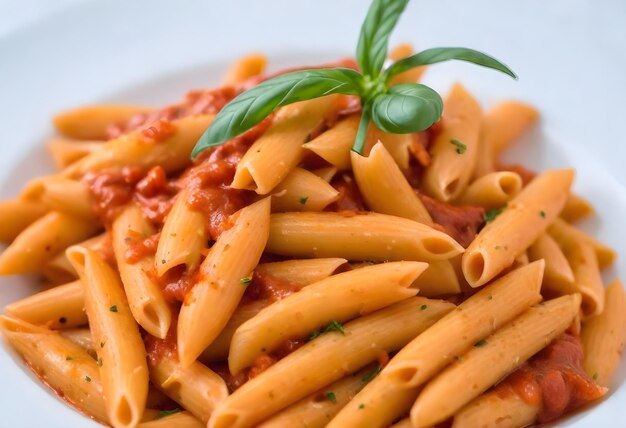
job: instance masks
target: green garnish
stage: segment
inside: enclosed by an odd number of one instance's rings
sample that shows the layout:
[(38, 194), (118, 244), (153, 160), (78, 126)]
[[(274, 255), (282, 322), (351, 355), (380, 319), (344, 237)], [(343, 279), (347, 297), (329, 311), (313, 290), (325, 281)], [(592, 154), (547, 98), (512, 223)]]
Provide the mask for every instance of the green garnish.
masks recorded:
[(110, 311), (115, 313), (119, 312), (118, 311), (117, 305), (113, 305), (110, 307)]
[(302, 205), (305, 205), (306, 204), (308, 200), (308, 196), (304, 196), (299, 199), (299, 203)]
[(356, 58), (361, 72), (348, 68), (335, 68), (303, 70), (287, 73), (265, 81), (242, 93), (222, 108), (209, 127), (199, 139), (192, 153), (192, 159), (207, 148), (219, 145), (243, 133), (259, 123), (275, 110), (283, 106), (332, 94), (354, 95), (360, 97), (362, 109), (361, 119), (352, 150), (362, 155), (368, 126), (371, 120), (382, 131), (401, 134), (417, 132), (428, 128), (441, 118), (444, 103), (438, 93), (426, 85), (415, 83), (404, 83), (392, 86), (391, 81), (394, 76), (416, 67), (455, 59), (494, 69), (516, 78), (515, 73), (502, 63), (490, 56), (472, 49), (455, 47), (432, 48), (397, 61), (387, 68), (383, 69), (387, 54), (390, 35), (409, 0), (373, 0), (362, 26), (356, 50)]
[(505, 207), (505, 206), (498, 208), (494, 208), (486, 212), (483, 217), (485, 222), (488, 223), (492, 222), (497, 217), (501, 214)]
[(100, 347), (103, 348), (105, 344), (105, 342), (103, 341), (100, 342)]
[(360, 411), (361, 410), (365, 408), (365, 405), (364, 404), (360, 404), (358, 407)]
[(92, 379), (88, 376), (85, 376), (85, 381), (87, 382), (91, 382)]
[(330, 401), (333, 403), (335, 403), (337, 402), (336, 395), (332, 392), (327, 392), (326, 394), (325, 392), (325, 397)]
[(475, 347), (481, 347), (485, 346), (488, 342), (484, 339), (483, 339), (479, 341), (474, 344)]
[(423, 304), (425, 305), (421, 305), (420, 310), (422, 310), (422, 311), (427, 309), (427, 305)]
[(597, 372), (595, 372), (592, 377), (594, 379), (592, 380), (597, 380), (598, 376), (599, 376)]
[(155, 418), (156, 419), (160, 419), (177, 413), (181, 412), (181, 409), (177, 408), (170, 410), (163, 410), (159, 412)]
[(247, 285), (251, 283), (252, 281), (252, 277), (243, 277), (245, 278), (241, 278), (239, 282), (243, 285)]
[(459, 154), (463, 154), (467, 150), (467, 146), (461, 142), (455, 139), (453, 139), (449, 142), (452, 144), (455, 146), (456, 146), (456, 152)]
[(316, 330), (310, 335), (309, 340), (312, 340), (324, 333), (327, 333), (333, 331), (337, 331), (341, 333), (343, 335), (345, 335), (345, 331), (343, 327), (338, 321), (334, 320), (322, 329), (320, 330)]
[(539, 213), (542, 218), (546, 218), (546, 214), (544, 210), (541, 210)]
[(379, 366), (363, 377), (362, 380), (364, 383), (368, 383), (374, 379), (382, 370), (382, 367)]
[(66, 357), (66, 361), (69, 361), (77, 359), (79, 357), (67, 356)]

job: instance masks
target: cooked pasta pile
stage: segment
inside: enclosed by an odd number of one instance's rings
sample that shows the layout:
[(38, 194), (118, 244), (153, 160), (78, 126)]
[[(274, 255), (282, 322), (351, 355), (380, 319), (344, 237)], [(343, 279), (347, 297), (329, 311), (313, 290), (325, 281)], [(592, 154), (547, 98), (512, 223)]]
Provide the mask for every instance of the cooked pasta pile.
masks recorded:
[[(222, 88), (190, 92), (182, 102), (161, 109), (108, 105), (85, 107), (62, 113), (53, 120), (59, 135), (47, 144), (59, 171), (30, 181), (16, 198), (0, 203), (0, 239), (9, 245), (0, 256), (0, 275), (39, 273), (50, 288), (6, 306), (0, 325), (4, 336), (36, 374), (66, 402), (97, 421), (116, 427), (422, 427), (439, 426), (466, 427), (523, 426), (551, 421), (606, 395), (626, 338), (626, 297), (618, 280), (605, 287), (600, 273), (614, 262), (615, 252), (573, 225), (594, 211), (584, 199), (570, 192), (575, 171), (566, 169), (535, 173), (519, 165), (503, 165), (499, 155), (539, 119), (535, 108), (520, 102), (507, 101), (484, 112), (469, 92), (458, 82), (447, 93), (442, 120), (425, 131), (413, 134), (389, 134), (369, 126), (365, 156), (351, 151), (359, 121), (360, 103), (352, 96), (332, 95), (285, 106), (242, 135), (190, 161), (191, 149), (218, 111), (236, 95), (264, 80), (265, 57), (252, 54), (233, 65)], [(398, 82), (416, 82), (425, 70), (423, 66), (395, 77)], [(400, 46), (391, 55), (397, 58), (411, 54), (409, 46)], [(338, 64), (355, 68), (353, 59)]]

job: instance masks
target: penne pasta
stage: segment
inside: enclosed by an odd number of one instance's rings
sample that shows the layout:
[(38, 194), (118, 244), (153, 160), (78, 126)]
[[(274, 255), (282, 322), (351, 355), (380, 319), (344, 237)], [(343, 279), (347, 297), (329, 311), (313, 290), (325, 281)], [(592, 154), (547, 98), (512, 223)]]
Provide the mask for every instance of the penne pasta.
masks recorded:
[(592, 205), (586, 200), (580, 196), (575, 194), (570, 194), (560, 215), (562, 219), (570, 223), (574, 223), (579, 221), (595, 213)]
[(107, 129), (110, 125), (128, 121), (132, 117), (138, 114), (147, 113), (154, 110), (150, 108), (137, 106), (119, 105), (93, 105), (65, 111), (57, 115), (53, 119), (54, 125), (58, 132), (67, 137), (82, 140), (106, 140), (108, 136)]
[(581, 339), (584, 350), (584, 367), (586, 372), (594, 381), (603, 386), (610, 386), (612, 377), (620, 361), (626, 340), (626, 297), (623, 286), (620, 281), (615, 280), (606, 288), (606, 302), (603, 312), (587, 320), (582, 326)]
[(39, 219), (47, 213), (49, 209), (46, 205), (38, 201), (33, 201), (18, 199), (0, 201), (0, 217), (2, 220), (0, 223), (0, 242), (8, 243), (12, 241), (25, 229), (34, 222)]
[(374, 142), (380, 142), (385, 148), (400, 169), (405, 172), (409, 171), (410, 167), (410, 155), (409, 148), (413, 142), (414, 138), (414, 134), (396, 134), (384, 132), (372, 125), (368, 138)]
[(154, 337), (165, 338), (170, 328), (172, 316), (170, 308), (163, 295), (160, 286), (155, 282), (153, 273), (155, 261), (153, 255), (142, 255), (131, 261), (127, 260), (127, 255), (133, 248), (137, 239), (141, 240), (143, 236), (150, 236), (154, 234), (154, 227), (144, 218), (140, 208), (131, 202), (115, 220), (112, 227), (112, 236), (113, 248), (117, 265), (124, 289), (132, 315), (139, 325)]
[(241, 83), (250, 78), (259, 75), (263, 73), (266, 67), (267, 61), (267, 57), (262, 54), (257, 53), (244, 56), (233, 63), (228, 70), (224, 79), (224, 85), (233, 85)]
[(133, 166), (138, 166), (146, 170), (158, 165), (164, 168), (166, 172), (178, 171), (191, 163), (190, 154), (194, 145), (207, 127), (212, 122), (214, 115), (206, 114), (185, 117), (167, 124), (171, 129), (171, 133), (161, 141), (155, 142), (143, 136), (141, 129), (126, 134), (107, 142), (99, 149), (72, 164), (62, 171), (62, 176), (70, 178), (78, 178), (88, 172), (93, 172), (112, 167)]
[[(173, 427), (180, 428), (203, 428), (207, 425), (204, 424), (187, 412), (176, 412), (168, 416), (167, 412), (158, 412), (156, 419), (142, 422), (136, 426), (139, 428), (169, 428)], [(164, 414), (164, 416), (159, 416), (160, 414)]]
[(109, 422), (105, 407), (102, 384), (96, 361), (83, 349), (58, 333), (15, 319), (0, 315), (0, 329), (7, 340), (40, 378), (68, 403), (91, 417), (103, 422)]
[(89, 353), (90, 356), (97, 358), (97, 355), (93, 343), (90, 330), (87, 328), (73, 328), (60, 331), (61, 335), (82, 348)]
[(155, 386), (169, 397), (181, 405), (195, 417), (206, 424), (215, 407), (228, 396), (228, 390), (224, 380), (211, 370), (199, 362), (195, 361), (187, 367), (183, 367), (178, 361), (176, 355), (165, 354), (159, 356), (155, 364), (150, 366), (150, 379)]
[(148, 372), (146, 360), (146, 354), (137, 324), (133, 318), (121, 283), (115, 272), (91, 250), (78, 246), (72, 246), (67, 251), (67, 255), (79, 275), (84, 286), (85, 296), (85, 304), (93, 339), (100, 363), (100, 372), (108, 417), (114, 427), (129, 427), (137, 425), (141, 419), (145, 406), (148, 390)]
[(270, 222), (270, 234), (267, 246), (267, 251), (281, 255), (295, 257), (341, 257), (350, 260), (371, 260), (376, 261), (399, 260), (431, 261), (448, 259), (463, 252), (463, 248), (449, 236), (426, 225), (406, 219), (377, 213), (357, 214), (332, 213), (296, 213), (272, 214)]
[(452, 428), (511, 428), (524, 427), (530, 425), (535, 422), (539, 409), (539, 404), (535, 405), (528, 403), (513, 390), (510, 389), (504, 394), (494, 391), (483, 394), (465, 406), (453, 417)]
[(55, 210), (88, 221), (95, 221), (95, 216), (92, 209), (90, 196), (88, 187), (83, 182), (60, 177), (53, 177), (42, 182), (43, 188), (43, 192), (41, 199), (51, 210)]
[(376, 369), (371, 366), (354, 374), (350, 374), (338, 381), (325, 387), (281, 411), (258, 426), (258, 428), (276, 428), (291, 427), (324, 428), (342, 407), (346, 405), (365, 384), (363, 379), (367, 379)]
[(40, 272), (43, 266), (57, 254), (62, 251), (68, 246), (81, 241), (95, 234), (99, 228), (96, 224), (79, 219), (61, 212), (52, 211), (35, 221), (22, 231), (0, 256), (0, 275), (5, 275)]
[(47, 143), (46, 147), (55, 164), (58, 169), (64, 169), (73, 163), (99, 149), (105, 141), (93, 140), (94, 141), (74, 140), (62, 137), (51, 138)]
[(233, 226), (221, 234), (200, 267), (199, 275), (200, 279), (187, 295), (180, 312), (177, 331), (179, 359), (184, 367), (190, 365), (219, 334), (236, 308), (246, 287), (240, 282), (242, 278), (247, 277), (256, 265), (265, 247), (269, 230), (270, 198), (265, 198), (235, 213)]
[(465, 251), (462, 261), (462, 267), (465, 278), (472, 287), (482, 286), (512, 264), (516, 256), (529, 247), (550, 225), (556, 219), (564, 204), (575, 173), (571, 170), (552, 170), (543, 173), (522, 190), (497, 217), (487, 224)]
[(328, 166), (330, 167), (326, 167), (318, 168), (317, 169), (310, 171), (313, 173), (317, 176), (321, 178), (325, 181), (329, 183), (330, 183), (337, 173), (338, 169), (337, 168), (333, 166)]
[(543, 262), (538, 261), (516, 270), (495, 281), (469, 298), (400, 350), (389, 362), (377, 378), (356, 395), (353, 402), (359, 405), (347, 405), (336, 417), (332, 424), (336, 427), (349, 426), (353, 428), (364, 427), (385, 427), (404, 414), (416, 398), (421, 385), (478, 341), (489, 335), (527, 309), (541, 300), (539, 292), (544, 266)]
[(280, 262), (276, 262), (259, 264), (255, 270), (279, 279), (301, 286), (308, 285), (321, 280), (330, 276), (342, 265), (348, 262), (342, 258), (317, 258), (319, 259), (288, 260)]
[(477, 178), (490, 173), (496, 170), (496, 165), (499, 155), (513, 142), (524, 134), (539, 119), (539, 113), (535, 108), (527, 104), (516, 101), (509, 101), (498, 104), (487, 112), (482, 121), (482, 128), (481, 143), (479, 146), (479, 154), (474, 177)]
[(437, 297), (457, 294), (461, 292), (461, 287), (453, 264), (447, 260), (430, 262), (425, 271), (413, 282), (412, 287), (417, 288), (420, 296), (429, 297)]
[[(430, 426), (443, 421), (452, 416), (465, 405), (495, 384), (500, 379), (514, 370), (566, 330), (579, 311), (581, 299), (579, 294), (565, 296), (534, 306), (487, 338), (482, 346), (474, 346), (460, 358), (427, 384), (418, 397), (411, 411), (411, 420), (414, 427), (420, 428)], [(465, 381), (471, 388), (459, 390), (458, 385)]]
[(333, 95), (288, 105), (279, 110), (269, 128), (250, 148), (239, 162), (236, 171), (231, 187), (238, 189), (246, 189), (251, 188), (261, 195), (269, 194), (296, 166), (303, 159), (304, 151), (302, 146), (310, 133), (324, 118), (331, 110), (337, 98)]
[[(73, 281), (78, 278), (78, 275), (64, 252), (61, 252), (51, 259), (42, 269), (42, 274), (50, 281), (55, 284), (60, 284)], [(110, 250), (110, 241), (107, 233), (104, 233), (88, 239), (77, 244), (83, 247), (91, 249), (102, 255), (108, 254)]]
[(327, 206), (338, 199), (340, 193), (335, 189), (326, 181), (312, 172), (299, 168), (294, 168), (275, 188), (272, 194), (272, 212), (305, 211), (321, 211)]
[(372, 149), (368, 157), (364, 157), (355, 152), (351, 152), (352, 167), (355, 179), (359, 189), (368, 207), (373, 211), (405, 218), (429, 225), (433, 223), (430, 215), (394, 160), (380, 141)]
[(546, 263), (542, 288), (557, 295), (569, 294), (572, 290), (574, 282), (574, 274), (567, 259), (561, 249), (553, 238), (549, 234), (544, 233), (528, 248), (528, 256), (531, 261), (543, 259)]
[[(339, 332), (328, 333), (316, 338), (270, 367), (258, 376), (250, 380), (232, 394), (216, 409), (208, 423), (208, 428), (235, 428), (252, 426), (280, 410), (331, 383), (338, 380), (346, 374), (357, 370), (374, 360), (381, 351), (390, 352), (398, 349), (453, 308), (452, 304), (442, 301), (430, 300), (416, 297), (404, 301), (353, 321), (344, 326), (344, 335)], [(426, 304), (427, 310), (419, 309)], [(272, 396), (271, 400), (261, 399)], [(390, 329), (391, 324), (397, 328)]]
[[(410, 262), (392, 262), (362, 268), (334, 275), (311, 285), (269, 306), (239, 327), (234, 334), (231, 342), (228, 362), (231, 373), (236, 374), (251, 364), (257, 356), (264, 352), (274, 351), (279, 345), (287, 340), (305, 337), (317, 329), (322, 328), (332, 322), (343, 322), (360, 315), (367, 314), (417, 294), (417, 290), (408, 288), (413, 282), (426, 268), (426, 263)], [(291, 321), (301, 314), (311, 311), (309, 315), (295, 323)]]
[(201, 253), (205, 248), (208, 238), (208, 233), (205, 226), (205, 215), (201, 212), (193, 209), (187, 204), (191, 190), (187, 188), (180, 191), (174, 203), (170, 212), (167, 216), (161, 232), (155, 257), (156, 273), (162, 277), (166, 272), (177, 266), (185, 264), (189, 271), (195, 270), (200, 262)]
[(600, 269), (605, 269), (613, 264), (617, 256), (614, 250), (608, 247), (581, 230), (567, 223), (561, 219), (556, 219), (549, 229), (550, 234), (564, 250), (572, 246), (577, 242), (582, 241), (587, 243), (593, 247), (595, 252)]
[(54, 287), (22, 299), (6, 306), (5, 311), (10, 315), (35, 325), (43, 325), (53, 329), (61, 329), (77, 327), (87, 324), (87, 317), (84, 307), (84, 294), (82, 285), (78, 280), (70, 283)]
[(351, 163), (350, 158), (350, 151), (355, 139), (360, 118), (358, 115), (351, 115), (339, 121), (332, 127), (310, 141), (302, 145), (302, 147), (314, 153), (335, 167), (339, 170), (344, 170), (350, 168)]
[(456, 199), (465, 191), (474, 172), (478, 157), (479, 149), (479, 140), (481, 129), (481, 108), (475, 100), (463, 86), (457, 83), (453, 87), (451, 91), (444, 101), (445, 108), (441, 120), (443, 130), (437, 136), (430, 150), (432, 158), (431, 164), (426, 168), (423, 179), (423, 187), (429, 194), (442, 201), (448, 201)]
[(600, 314), (604, 311), (605, 292), (599, 267), (593, 247), (589, 243), (581, 241), (569, 247), (566, 252), (569, 264), (571, 266), (575, 279), (570, 292), (577, 292), (581, 294), (582, 298), (581, 310), (582, 310), (583, 319)]
[(456, 202), (463, 205), (480, 206), (489, 209), (498, 208), (504, 206), (521, 191), (523, 185), (521, 177), (516, 173), (508, 171), (500, 171), (486, 174), (480, 177), (470, 184), (466, 190)]

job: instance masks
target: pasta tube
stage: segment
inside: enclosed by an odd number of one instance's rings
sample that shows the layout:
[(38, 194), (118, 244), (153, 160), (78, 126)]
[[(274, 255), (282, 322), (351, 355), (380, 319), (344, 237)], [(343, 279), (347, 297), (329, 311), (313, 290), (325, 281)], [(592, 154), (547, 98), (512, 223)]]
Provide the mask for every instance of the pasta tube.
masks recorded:
[(349, 169), (351, 164), (350, 159), (350, 151), (355, 139), (360, 119), (359, 115), (351, 115), (337, 122), (334, 126), (310, 141), (302, 145), (302, 147), (309, 150), (340, 170)]
[(0, 223), (0, 242), (4, 242), (8, 243), (15, 239), (21, 232), (34, 222), (46, 214), (49, 210), (46, 205), (38, 201), (30, 201), (18, 199), (0, 201), (0, 217), (2, 220)]
[(482, 176), (469, 185), (465, 192), (461, 195), (457, 202), (464, 205), (480, 206), (489, 209), (498, 208), (504, 206), (521, 191), (523, 185), (521, 177), (516, 173), (508, 171), (500, 171), (486, 174)]
[(189, 366), (219, 334), (236, 308), (246, 288), (240, 281), (250, 273), (257, 264), (265, 247), (269, 231), (270, 199), (266, 198), (238, 211), (233, 215), (235, 219), (232, 227), (221, 234), (200, 267), (200, 279), (187, 295), (180, 312), (177, 331), (178, 350), (180, 360), (183, 366)]
[(457, 83), (453, 87), (450, 93), (444, 101), (444, 109), (441, 121), (443, 129), (436, 138), (431, 148), (432, 163), (425, 169), (423, 187), (433, 196), (442, 201), (449, 201), (455, 199), (464, 192), (474, 171), (477, 162), (479, 149), (479, 139), (481, 127), (481, 109), (476, 101), (463, 86)]
[(78, 181), (60, 177), (53, 177), (42, 182), (43, 188), (42, 201), (48, 205), (53, 210), (66, 213), (73, 216), (89, 221), (95, 221), (95, 216), (92, 210), (90, 195), (89, 190), (85, 184)]
[(449, 236), (426, 225), (406, 219), (387, 215), (374, 213), (347, 215), (340, 213), (296, 213), (272, 214), (270, 224), (270, 234), (267, 246), (268, 251), (276, 254), (294, 257), (341, 257), (351, 260), (371, 260), (375, 261), (402, 260), (430, 261), (448, 259), (463, 252), (463, 248)]
[(288, 174), (282, 182), (277, 185), (272, 194), (272, 212), (305, 211), (321, 211), (327, 206), (338, 199), (340, 193), (335, 189), (326, 181), (312, 172), (299, 168), (295, 168)]
[(122, 122), (125, 122), (135, 115), (152, 111), (153, 109), (145, 107), (121, 105), (93, 105), (65, 111), (57, 115), (53, 119), (54, 125), (58, 132), (67, 137), (76, 139), (91, 140), (104, 140), (108, 138), (107, 130), (108, 126)]
[(516, 256), (528, 248), (550, 225), (557, 217), (564, 204), (574, 176), (573, 170), (552, 170), (545, 172), (534, 180), (515, 198), (511, 202), (506, 209), (492, 221), (485, 226), (465, 251), (462, 261), (462, 267), (465, 278), (472, 287), (482, 286), (513, 263)]
[(63, 169), (100, 148), (104, 142), (96, 140), (92, 141), (73, 140), (61, 137), (59, 138), (51, 138), (46, 145), (46, 147), (55, 164), (58, 169)]
[(63, 213), (52, 211), (40, 218), (26, 228), (0, 256), (0, 275), (6, 275), (39, 272), (46, 263), (68, 246), (81, 241), (93, 235), (98, 229), (97, 225)]
[(536, 420), (537, 415), (539, 411), (539, 405), (529, 404), (523, 399), (512, 388), (504, 394), (494, 391), (483, 394), (468, 404), (455, 415), (452, 424), (452, 428), (505, 428), (524, 427), (533, 424)]
[(232, 85), (241, 83), (250, 78), (259, 75), (263, 73), (266, 67), (267, 62), (267, 58), (265, 55), (256, 53), (257, 54), (250, 54), (243, 57), (234, 62), (228, 70), (224, 80), (224, 85)]
[(594, 248), (600, 269), (605, 269), (613, 264), (617, 256), (615, 251), (579, 229), (567, 223), (561, 219), (556, 219), (549, 229), (550, 234), (559, 244), (564, 250), (574, 245), (579, 241), (583, 241), (589, 244)]
[(368, 207), (373, 211), (405, 218), (429, 225), (433, 225), (430, 215), (396, 163), (380, 141), (372, 149), (368, 157), (364, 157), (355, 152), (351, 153), (353, 173), (360, 191)]
[(303, 146), (308, 135), (324, 118), (330, 111), (337, 97), (333, 95), (287, 105), (279, 110), (269, 128), (250, 148), (239, 162), (236, 171), (231, 187), (238, 189), (244, 189), (251, 188), (259, 194), (264, 195), (272, 191), (302, 159), (304, 152)]
[(289, 260), (277, 262), (259, 264), (256, 270), (291, 283), (302, 286), (308, 285), (321, 280), (330, 276), (343, 264), (347, 263), (347, 259), (337, 258), (316, 258), (318, 259)]
[[(230, 428), (249, 427), (310, 394), (373, 361), (381, 351), (391, 352), (401, 347), (452, 309), (455, 305), (442, 301), (438, 301), (415, 297), (350, 322), (344, 326), (344, 334), (333, 332), (322, 335), (287, 356), (256, 377), (250, 380), (231, 395), (215, 410), (208, 424), (208, 428)], [(426, 310), (419, 309), (426, 304)]]
[(6, 306), (5, 310), (8, 314), (33, 324), (44, 325), (50, 328), (55, 329), (71, 328), (87, 324), (87, 316), (84, 309), (84, 293), (82, 285), (78, 280), (70, 283), (54, 287), (22, 299)]
[(591, 318), (583, 324), (581, 336), (584, 352), (584, 366), (586, 373), (600, 385), (609, 386), (614, 372), (621, 358), (626, 340), (626, 297), (623, 286), (620, 281), (616, 280), (611, 283), (606, 290), (606, 302), (604, 311), (600, 314)]
[[(418, 397), (411, 411), (411, 420), (414, 427), (426, 427), (445, 420), (527, 360), (566, 330), (579, 311), (581, 299), (579, 294), (565, 296), (545, 302), (529, 309), (524, 313), (486, 339), (483, 346), (474, 346), (461, 357), (462, 362), (455, 362), (427, 384)], [(463, 381), (473, 387), (460, 390), (457, 386)]]
[(570, 223), (574, 223), (593, 214), (594, 210), (593, 206), (586, 200), (580, 196), (575, 194), (570, 194), (568, 199), (560, 215), (562, 219)]
[(128, 427), (137, 425), (141, 419), (148, 391), (148, 373), (145, 349), (136, 323), (132, 316), (121, 282), (114, 271), (92, 251), (79, 246), (72, 246), (67, 251), (68, 257), (79, 275), (84, 286), (86, 308), (93, 339), (101, 365), (100, 372), (108, 416), (113, 427)]
[(604, 309), (605, 299), (605, 291), (596, 256), (592, 246), (589, 243), (581, 241), (570, 246), (567, 250), (566, 255), (573, 272), (575, 280), (570, 292), (579, 292), (582, 296), (582, 301), (581, 308), (584, 319), (594, 315), (598, 315), (602, 313)]
[(546, 265), (544, 276), (544, 288), (549, 291), (559, 295), (568, 294), (572, 291), (574, 280), (574, 274), (566, 257), (561, 249), (553, 238), (548, 233), (543, 234), (529, 247), (528, 252), (529, 259), (533, 261), (543, 259)]
[(41, 379), (55, 391), (61, 397), (71, 405), (102, 422), (109, 422), (105, 407), (102, 384), (96, 361), (83, 349), (57, 333), (22, 321), (4, 316), (0, 316), (0, 328), (7, 340)]
[(131, 263), (127, 260), (126, 255), (133, 244), (133, 240), (143, 236), (150, 236), (154, 233), (153, 226), (144, 218), (140, 208), (133, 203), (128, 205), (120, 215), (115, 219), (112, 229), (112, 235), (113, 247), (117, 265), (132, 314), (137, 323), (153, 336), (164, 339), (170, 327), (172, 316), (170, 308), (163, 295), (159, 286), (154, 280), (152, 274), (154, 266), (154, 256), (146, 255)]
[(177, 412), (171, 415), (167, 415), (153, 420), (140, 423), (137, 427), (140, 428), (169, 428), (173, 427), (180, 428), (205, 428), (206, 425), (201, 422), (187, 412)]
[[(323, 327), (332, 321), (344, 322), (362, 314), (368, 313), (413, 296), (418, 293), (416, 289), (408, 289), (412, 282), (423, 272), (427, 265), (423, 263), (413, 262), (394, 262), (370, 266), (334, 275), (309, 286), (263, 309), (260, 313), (240, 326), (233, 335), (229, 356), (229, 366), (231, 373), (236, 374), (244, 368), (249, 366), (260, 353), (273, 351), (286, 340), (304, 337), (319, 328)], [(302, 313), (310, 313), (306, 318), (300, 318)], [(299, 322), (292, 322), (299, 317)]]
[(412, 287), (417, 288), (420, 296), (429, 297), (429, 298), (457, 294), (461, 292), (461, 287), (454, 267), (451, 262), (447, 260), (430, 262), (425, 271), (413, 282)]

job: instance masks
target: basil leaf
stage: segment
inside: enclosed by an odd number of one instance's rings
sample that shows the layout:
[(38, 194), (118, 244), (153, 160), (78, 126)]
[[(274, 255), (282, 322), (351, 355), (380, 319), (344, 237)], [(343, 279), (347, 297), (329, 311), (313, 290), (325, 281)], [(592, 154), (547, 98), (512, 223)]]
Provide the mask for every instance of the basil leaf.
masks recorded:
[(354, 70), (346, 68), (326, 69), (303, 70), (285, 74), (263, 82), (242, 93), (222, 108), (213, 121), (197, 142), (192, 153), (193, 159), (202, 151), (210, 147), (219, 145), (243, 133), (260, 122), (279, 107), (293, 103), (338, 93), (353, 95), (359, 95), (361, 75)]
[(356, 54), (357, 60), (363, 74), (373, 77), (378, 77), (382, 68), (387, 55), (389, 37), (399, 18), (406, 6), (409, 0), (374, 0), (369, 9), (366, 17), (362, 25), (357, 47)]
[(432, 64), (449, 60), (458, 60), (470, 62), (485, 67), (494, 69), (502, 72), (516, 79), (518, 78), (513, 71), (501, 62), (490, 56), (481, 52), (472, 49), (456, 47), (444, 47), (428, 49), (398, 61), (388, 68), (385, 73), (385, 77), (387, 80), (398, 74), (413, 68), (424, 65)]
[(365, 145), (367, 133), (371, 119), (371, 103), (365, 103), (363, 106), (360, 120), (355, 140), (353, 144), (352, 150), (362, 156)]
[(440, 118), (443, 108), (443, 101), (437, 92), (425, 85), (414, 83), (406, 83), (391, 87), (386, 94), (378, 96), (374, 101), (372, 111), (372, 118), (377, 127), (386, 132), (399, 134), (417, 132), (428, 128)]

